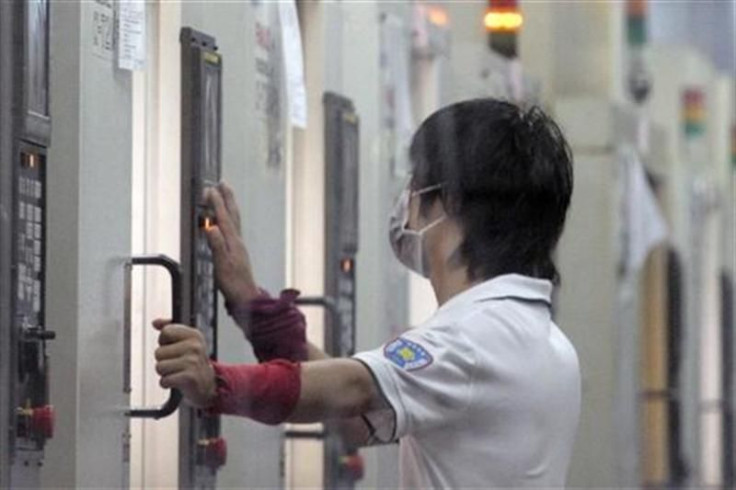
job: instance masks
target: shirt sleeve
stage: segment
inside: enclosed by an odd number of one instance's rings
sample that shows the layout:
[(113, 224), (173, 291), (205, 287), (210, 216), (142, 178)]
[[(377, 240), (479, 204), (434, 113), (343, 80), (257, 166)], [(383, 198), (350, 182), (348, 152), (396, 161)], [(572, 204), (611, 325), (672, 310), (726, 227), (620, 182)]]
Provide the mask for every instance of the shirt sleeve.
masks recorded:
[(408, 332), (375, 350), (357, 354), (353, 357), (363, 363), (373, 375), (388, 406), (368, 413), (366, 417), (377, 442), (388, 443), (410, 434), (417, 434), (446, 424), (461, 417), (470, 403), (474, 371), (476, 363), (475, 352), (466, 336), (456, 329), (449, 327), (419, 328)]

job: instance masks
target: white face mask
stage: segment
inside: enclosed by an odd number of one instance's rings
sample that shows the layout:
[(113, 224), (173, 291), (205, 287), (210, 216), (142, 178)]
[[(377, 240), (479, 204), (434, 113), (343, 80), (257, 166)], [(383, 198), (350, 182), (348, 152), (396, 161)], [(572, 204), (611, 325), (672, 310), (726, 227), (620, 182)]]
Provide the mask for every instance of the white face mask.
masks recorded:
[(389, 228), (389, 237), (392, 248), (398, 260), (409, 269), (427, 278), (430, 276), (429, 263), (424, 247), (424, 239), (426, 232), (446, 219), (446, 215), (441, 217), (419, 230), (408, 229), (408, 225), (410, 212), (409, 205), (411, 197), (420, 195), (441, 188), (444, 184), (439, 184), (412, 192), (407, 188), (400, 195), (390, 217)]

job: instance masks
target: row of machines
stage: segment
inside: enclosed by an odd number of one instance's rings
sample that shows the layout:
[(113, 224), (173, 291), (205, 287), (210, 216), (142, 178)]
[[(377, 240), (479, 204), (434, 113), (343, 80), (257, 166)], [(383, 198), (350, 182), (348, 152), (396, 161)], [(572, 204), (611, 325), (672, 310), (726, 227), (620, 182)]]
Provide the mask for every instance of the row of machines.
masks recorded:
[[(55, 338), (52, 319), (46, 317), (45, 304), (47, 191), (46, 169), (54, 163), (47, 158), (53, 128), (49, 97), (50, 6), (47, 0), (0, 2), (0, 488), (39, 488), (45, 448), (54, 435), (54, 410), (49, 395), (49, 371), (54, 367), (45, 346)], [(201, 330), (207, 340), (211, 358), (217, 358), (217, 295), (212, 257), (204, 231), (215, 219), (202, 200), (203, 189), (218, 182), (221, 175), (223, 60), (213, 37), (186, 27), (181, 30), (181, 257), (180, 264), (163, 255), (132, 257), (126, 264), (126, 280), (130, 294), (131, 272), (134, 267), (164, 267), (172, 280), (172, 318)], [(325, 345), (330, 356), (348, 356), (355, 352), (355, 259), (358, 241), (358, 118), (351, 101), (336, 94), (325, 94), (326, 175), (328, 192), (327, 205), (327, 271), (324, 297), (300, 299), (303, 307), (322, 307), (328, 311)], [(181, 488), (215, 489), (217, 470), (226, 463), (227, 447), (221, 433), (220, 417), (180, 405), (182, 395), (173, 390), (162, 407), (128, 409), (127, 417), (159, 419), (177, 413), (180, 421), (179, 484)], [(362, 474), (360, 455), (345, 448), (336, 431), (329, 423), (317, 436), (325, 442), (325, 488), (352, 487)], [(125, 341), (126, 365), (131, 366), (130, 334)], [(125, 391), (131, 391), (130, 368), (125, 370)]]

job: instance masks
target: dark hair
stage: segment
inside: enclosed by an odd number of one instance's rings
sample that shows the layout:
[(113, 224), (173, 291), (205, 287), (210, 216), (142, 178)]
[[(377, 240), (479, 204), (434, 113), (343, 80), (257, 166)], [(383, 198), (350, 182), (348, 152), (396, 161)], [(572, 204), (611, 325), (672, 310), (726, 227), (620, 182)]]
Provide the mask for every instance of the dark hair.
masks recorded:
[(572, 154), (558, 125), (538, 107), (523, 110), (511, 103), (489, 98), (466, 101), (448, 106), (431, 115), (419, 128), (412, 141), (410, 155), (413, 167), (412, 189), (416, 190), (438, 184), (444, 184), (440, 191), (422, 194), (420, 208), (424, 214), (434, 201), (440, 198), (448, 214), (459, 220), (464, 232), (464, 240), (460, 247), (460, 258), (468, 267), (470, 280), (487, 279), (503, 274), (516, 273), (558, 282), (559, 278), (552, 256), (564, 226), (573, 188)]

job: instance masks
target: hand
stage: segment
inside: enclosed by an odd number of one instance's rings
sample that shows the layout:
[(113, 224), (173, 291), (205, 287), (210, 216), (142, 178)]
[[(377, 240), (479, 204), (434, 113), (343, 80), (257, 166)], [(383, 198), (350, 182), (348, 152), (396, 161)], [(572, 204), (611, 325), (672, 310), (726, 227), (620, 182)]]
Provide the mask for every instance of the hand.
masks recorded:
[(205, 195), (206, 202), (215, 210), (217, 224), (206, 231), (209, 244), (213, 252), (216, 279), (219, 288), (229, 303), (236, 305), (246, 304), (259, 295), (260, 292), (253, 277), (249, 255), (240, 234), (240, 218), (238, 208), (231, 188), (226, 183), (221, 183), (216, 187), (207, 188)]
[(215, 373), (209, 361), (205, 339), (199, 330), (183, 325), (173, 324), (168, 320), (159, 319), (153, 322), (153, 327), (160, 331), (159, 340), (160, 347), (155, 351), (156, 365), (156, 371), (161, 376), (160, 387), (179, 389), (187, 400), (194, 406), (198, 408), (205, 408), (211, 405), (217, 396)]

